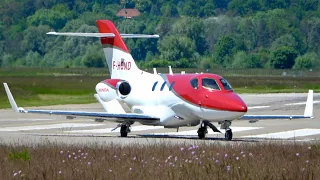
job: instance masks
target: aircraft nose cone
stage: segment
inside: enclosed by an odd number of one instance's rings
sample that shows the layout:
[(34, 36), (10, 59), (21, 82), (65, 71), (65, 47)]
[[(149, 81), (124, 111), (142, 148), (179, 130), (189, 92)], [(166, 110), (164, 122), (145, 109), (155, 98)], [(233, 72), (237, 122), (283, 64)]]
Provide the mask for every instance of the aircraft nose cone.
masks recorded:
[(227, 98), (228, 104), (228, 110), (238, 112), (247, 112), (247, 107), (243, 100), (236, 94), (234, 93), (232, 94)]

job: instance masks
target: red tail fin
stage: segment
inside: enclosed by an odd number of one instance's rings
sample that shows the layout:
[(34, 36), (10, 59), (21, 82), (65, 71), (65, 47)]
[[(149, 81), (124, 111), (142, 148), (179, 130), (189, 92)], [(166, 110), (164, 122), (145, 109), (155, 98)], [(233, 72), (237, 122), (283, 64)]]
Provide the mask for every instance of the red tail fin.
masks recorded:
[(118, 31), (112, 22), (108, 20), (97, 20), (96, 23), (100, 33), (111, 33), (115, 34), (115, 37), (113, 38), (102, 37), (101, 40), (101, 44), (104, 45), (109, 45), (114, 46), (125, 52), (129, 53), (129, 51), (122, 39)]

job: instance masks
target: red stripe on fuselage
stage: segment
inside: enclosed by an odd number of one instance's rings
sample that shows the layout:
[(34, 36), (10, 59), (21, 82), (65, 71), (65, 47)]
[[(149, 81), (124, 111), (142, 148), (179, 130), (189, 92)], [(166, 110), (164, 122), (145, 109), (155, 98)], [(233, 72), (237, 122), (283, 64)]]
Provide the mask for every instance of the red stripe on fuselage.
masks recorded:
[(107, 79), (103, 81), (102, 82), (106, 84), (110, 87), (114, 89), (116, 89), (116, 86), (119, 81), (123, 81), (120, 79)]
[(107, 38), (107, 37), (100, 38), (101, 42), (101, 44), (105, 45), (109, 45), (114, 46), (128, 53), (129, 53), (129, 51), (119, 33), (117, 29), (113, 23), (111, 21), (107, 20), (97, 20), (96, 23), (98, 27), (100, 33), (111, 33), (115, 34), (115, 37), (111, 38)]
[[(221, 76), (213, 74), (175, 74), (173, 75), (166, 75), (167, 78), (170, 84), (175, 83), (173, 87), (173, 91), (181, 98), (186, 101), (192, 104), (197, 105), (200, 107), (211, 109), (229, 111), (243, 112), (247, 112), (247, 107), (241, 98), (231, 90), (225, 90), (220, 82)], [(215, 79), (219, 86), (220, 86), (221, 90), (209, 90), (202, 87), (202, 81), (201, 83), (202, 78), (210, 78)], [(194, 89), (191, 85), (190, 81), (195, 78), (199, 79), (198, 80), (198, 89)]]

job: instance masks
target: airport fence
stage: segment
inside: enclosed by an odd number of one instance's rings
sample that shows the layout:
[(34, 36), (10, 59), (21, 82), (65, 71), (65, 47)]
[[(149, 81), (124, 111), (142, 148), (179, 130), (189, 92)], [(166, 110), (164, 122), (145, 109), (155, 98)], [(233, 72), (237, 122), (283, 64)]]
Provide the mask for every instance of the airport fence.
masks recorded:
[[(173, 73), (179, 73), (183, 72), (188, 73), (212, 73), (217, 74), (228, 77), (233, 76), (241, 76), (278, 77), (320, 77), (320, 69), (306, 70), (290, 70), (268, 69), (211, 69), (189, 68), (173, 68)], [(109, 73), (108, 68), (45, 68), (41, 67), (25, 68), (19, 67), (21, 68), (0, 68), (0, 76), (103, 76), (108, 77)], [(166, 68), (157, 68), (157, 73), (168, 73), (170, 69)], [(142, 69), (153, 74), (153, 68)]]

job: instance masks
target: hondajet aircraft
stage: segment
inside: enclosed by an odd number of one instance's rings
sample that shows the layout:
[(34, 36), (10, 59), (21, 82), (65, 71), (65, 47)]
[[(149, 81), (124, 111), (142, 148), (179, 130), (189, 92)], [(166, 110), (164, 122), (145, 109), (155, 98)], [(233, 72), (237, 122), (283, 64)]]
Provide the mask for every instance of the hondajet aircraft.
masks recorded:
[[(195, 74), (164, 74), (150, 73), (140, 70), (136, 64), (122, 38), (157, 38), (157, 35), (127, 34), (120, 34), (113, 23), (108, 20), (97, 20), (96, 22), (100, 33), (66, 33), (50, 32), (46, 34), (55, 35), (95, 37), (100, 38), (111, 77), (98, 83), (95, 89), (97, 93), (95, 97), (102, 105), (106, 112), (91, 112), (75, 111), (53, 110), (45, 110), (25, 109), (18, 107), (6, 83), (4, 85), (10, 104), (15, 112), (26, 113), (34, 113), (54, 115), (65, 115), (69, 119), (77, 117), (84, 117), (121, 123), (115, 128), (120, 127), (120, 131), (121, 137), (126, 137), (130, 131), (130, 126), (136, 122), (146, 125), (155, 126), (163, 126), (166, 128), (177, 128), (185, 126), (195, 126), (199, 125), (198, 136), (201, 140), (207, 133), (207, 126), (216, 132), (220, 132), (213, 123), (217, 123), (221, 125), (220, 129), (225, 129), (225, 139), (230, 140), (234, 137), (230, 128), (232, 120), (246, 120), (255, 121), (263, 119), (281, 119), (312, 118), (313, 114), (313, 90), (309, 91), (304, 115), (245, 115), (247, 111), (247, 107), (243, 100), (234, 92), (229, 82), (224, 78), (218, 75), (205, 73)], [(123, 107), (125, 107), (131, 111), (126, 113)]]

